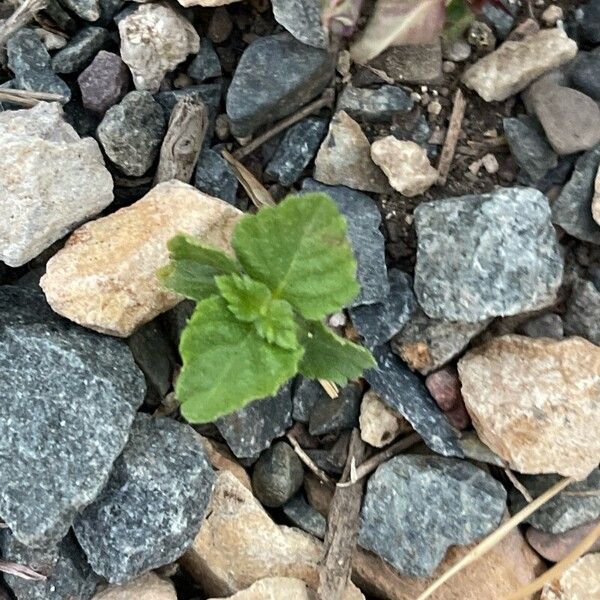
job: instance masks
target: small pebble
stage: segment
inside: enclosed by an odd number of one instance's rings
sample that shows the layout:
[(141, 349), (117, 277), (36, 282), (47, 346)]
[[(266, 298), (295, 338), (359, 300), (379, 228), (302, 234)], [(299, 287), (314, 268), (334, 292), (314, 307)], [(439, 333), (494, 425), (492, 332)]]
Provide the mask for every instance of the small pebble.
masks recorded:
[(224, 7), (217, 7), (214, 11), (210, 20), (207, 33), (208, 37), (213, 43), (218, 44), (225, 42), (230, 35), (233, 29), (233, 25), (228, 12)]
[(442, 110), (442, 106), (440, 102), (436, 100), (434, 100), (429, 103), (427, 107), (427, 111), (430, 115), (436, 116), (440, 114)]
[(543, 12), (541, 16), (542, 21), (546, 27), (553, 27), (557, 25), (558, 21), (563, 20), (563, 10), (560, 6), (552, 4), (547, 7)]
[(443, 62), (442, 67), (443, 72), (447, 74), (453, 73), (456, 69), (456, 63), (451, 61), (447, 60)]
[(488, 174), (494, 174), (498, 172), (499, 168), (499, 164), (497, 159), (494, 154), (488, 153), (481, 159), (482, 165)]

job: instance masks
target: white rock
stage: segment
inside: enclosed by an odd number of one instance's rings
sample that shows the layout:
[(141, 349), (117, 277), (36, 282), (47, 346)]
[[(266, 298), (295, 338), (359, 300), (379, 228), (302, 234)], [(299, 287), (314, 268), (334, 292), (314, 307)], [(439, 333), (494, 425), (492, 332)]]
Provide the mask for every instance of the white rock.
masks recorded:
[(548, 27), (554, 27), (558, 21), (562, 20), (564, 15), (563, 10), (559, 5), (551, 4), (544, 10), (541, 16), (542, 22)]
[(64, 121), (62, 109), (59, 104), (42, 102), (32, 109), (0, 112), (0, 260), (14, 267), (25, 264), (80, 224), (101, 211), (113, 201), (113, 182), (96, 141), (90, 137), (81, 139), (74, 129)]
[(360, 432), (362, 440), (375, 447), (380, 448), (390, 443), (401, 433), (410, 431), (411, 427), (405, 419), (382, 402), (378, 395), (370, 389), (363, 397), (361, 404), (359, 421), (360, 427)]
[(190, 22), (168, 5), (160, 3), (141, 4), (136, 10), (119, 21), (118, 26), (121, 42), (121, 57), (131, 70), (135, 87), (139, 90), (157, 91), (166, 73), (173, 70), (176, 66), (185, 60), (188, 55), (199, 51), (200, 37)]
[(542, 591), (541, 600), (595, 600), (600, 598), (600, 553), (594, 553), (581, 557), (561, 575), (559, 579), (546, 584)]
[(171, 581), (163, 579), (151, 572), (139, 577), (125, 585), (111, 585), (94, 596), (92, 600), (177, 600), (177, 595), (174, 587)]

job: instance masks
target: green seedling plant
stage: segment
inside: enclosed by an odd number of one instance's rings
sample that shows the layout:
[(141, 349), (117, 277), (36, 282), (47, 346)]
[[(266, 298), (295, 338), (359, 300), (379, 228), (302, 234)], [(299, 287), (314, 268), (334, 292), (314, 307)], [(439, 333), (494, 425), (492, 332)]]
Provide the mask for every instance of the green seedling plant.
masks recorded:
[(355, 276), (357, 266), (346, 233), (346, 222), (332, 199), (325, 194), (315, 193), (298, 196), (289, 196), (277, 206), (263, 208), (256, 213), (242, 216), (235, 228), (232, 238), (234, 256), (205, 245), (191, 236), (179, 235), (169, 241), (170, 263), (159, 271), (159, 277), (166, 287), (198, 303), (182, 334), (180, 348), (183, 366), (176, 383), (176, 392), (184, 418), (193, 423), (208, 422), (239, 409), (251, 401), (274, 394), (289, 379), (299, 373), (309, 378), (330, 380), (341, 385), (357, 377), (376, 363), (368, 350), (339, 336), (324, 324), (324, 317), (345, 307), (360, 290)]

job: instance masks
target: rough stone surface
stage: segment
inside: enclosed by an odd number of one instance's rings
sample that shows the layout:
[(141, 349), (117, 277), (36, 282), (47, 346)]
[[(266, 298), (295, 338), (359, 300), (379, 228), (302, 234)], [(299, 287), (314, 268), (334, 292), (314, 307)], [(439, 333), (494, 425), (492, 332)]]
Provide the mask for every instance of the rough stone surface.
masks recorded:
[(364, 377), (385, 404), (406, 418), (415, 430), (432, 450), (446, 456), (455, 456), (462, 457), (463, 453), (458, 444), (456, 429), (452, 428), (419, 378), (386, 347), (381, 345), (374, 353), (379, 367), (365, 371)]
[(396, 457), (379, 466), (368, 482), (361, 512), (359, 542), (362, 547), (376, 553), (403, 574), (414, 576), (426, 576), (431, 574), (443, 559), (449, 546), (468, 544), (491, 532), (500, 522), (505, 509), (506, 493), (501, 484), (484, 471), (465, 461), (445, 458), (413, 455)]
[(108, 483), (98, 498), (85, 509), (74, 525), (75, 534), (95, 572), (106, 578), (109, 582), (122, 584), (151, 569), (162, 566), (178, 559), (191, 544), (202, 523), (214, 481), (214, 473), (206, 457), (201, 440), (191, 427), (167, 418), (158, 419), (140, 413), (134, 421), (130, 438), (123, 452), (116, 462)]
[(504, 100), (522, 90), (543, 74), (570, 61), (577, 54), (577, 44), (567, 36), (563, 30), (557, 28), (542, 30), (526, 37), (522, 40), (505, 42), (496, 50), (480, 59), (464, 72), (463, 81), (469, 88), (473, 89), (487, 102)]
[(293, 419), (304, 423), (308, 423), (312, 409), (315, 405), (326, 401), (329, 397), (327, 393), (318, 381), (299, 376), (293, 391), (293, 409), (292, 413)]
[(356, 121), (343, 111), (338, 111), (331, 120), (328, 133), (320, 148), (315, 161), (314, 178), (318, 181), (331, 185), (344, 185), (353, 189), (380, 193), (389, 191), (389, 186), (385, 175), (371, 158), (369, 141)]
[(235, 206), (237, 199), (238, 181), (230, 165), (217, 151), (205, 147), (201, 152), (195, 169), (194, 184), (197, 189), (204, 193), (225, 201)]
[(460, 360), (458, 365), (464, 401), (475, 428), (483, 442), (508, 462), (512, 468), (523, 473), (557, 473), (582, 479), (594, 469), (600, 460), (600, 438), (589, 434), (600, 426), (600, 406), (597, 401), (600, 390), (600, 348), (581, 338), (571, 338), (560, 341), (543, 338), (536, 339), (513, 335), (507, 335), (495, 339), (469, 352)]
[(283, 577), (269, 577), (257, 581), (248, 588), (228, 597), (228, 600), (312, 600), (313, 594), (309, 592), (305, 583), (301, 580), (293, 578)]
[(319, 48), (327, 48), (327, 39), (325, 31), (322, 25), (321, 12), (321, 4), (320, 0), (272, 0), (274, 18), (297, 39), (302, 43)]
[(38, 36), (42, 41), (47, 50), (59, 50), (63, 48), (67, 45), (68, 40), (58, 34), (40, 27), (32, 28)]
[(450, 423), (459, 430), (464, 430), (470, 426), (470, 418), (465, 407), (461, 392), (460, 382), (456, 368), (452, 366), (448, 366), (428, 375), (425, 381), (426, 387)]
[(362, 391), (360, 386), (353, 382), (340, 389), (338, 397), (329, 398), (315, 403), (310, 411), (309, 424), (309, 434), (317, 436), (338, 432), (344, 429), (351, 429), (357, 425), (359, 416)]
[(177, 0), (181, 5), (185, 7), (192, 6), (217, 7), (227, 5), (242, 0)]
[(489, 449), (479, 438), (477, 434), (474, 430), (462, 431), (459, 443), (466, 457), (472, 460), (490, 464), (504, 468), (505, 464), (503, 460), (496, 454)]
[(207, 38), (202, 38), (200, 42), (200, 48), (198, 52), (191, 62), (186, 71), (188, 76), (200, 82), (210, 78), (221, 77), (222, 71), (220, 61), (211, 41)]
[(567, 335), (577, 335), (583, 337), (596, 345), (600, 345), (600, 292), (593, 282), (587, 280), (579, 279), (574, 284), (570, 298), (567, 305), (564, 324)]
[[(552, 562), (559, 562), (566, 556), (596, 527), (600, 524), (600, 519), (574, 528), (559, 534), (546, 533), (530, 526), (526, 532), (526, 538), (529, 544), (544, 558)], [(587, 552), (600, 552), (600, 537)]]
[(326, 518), (321, 514), (307, 502), (302, 493), (299, 493), (282, 506), (282, 511), (287, 518), (296, 526), (310, 534), (321, 539), (325, 538), (326, 528)]
[(600, 101), (600, 82), (596, 76), (596, 74), (600, 68), (600, 53), (596, 52), (579, 52), (577, 56), (569, 66), (568, 75), (571, 86), (597, 101)]
[(549, 306), (554, 302), (562, 279), (563, 266), (555, 231), (551, 224), (548, 200), (537, 189), (505, 188), (489, 194), (452, 198), (420, 205), (415, 209), (415, 222), (418, 239), (417, 262), (415, 270), (415, 292), (422, 308), (430, 317), (471, 322), (481, 321), (489, 317), (512, 315)]
[(562, 318), (558, 315), (553, 313), (549, 313), (533, 318), (517, 328), (516, 332), (531, 337), (547, 337), (559, 340), (564, 337), (564, 327)]
[(108, 109), (97, 130), (97, 137), (110, 160), (117, 165), (122, 172), (131, 176), (142, 176), (153, 164), (157, 158), (166, 129), (166, 122), (161, 108), (149, 92), (134, 91), (127, 94), (120, 103)]
[(73, 11), (77, 15), (83, 19), (89, 21), (96, 21), (100, 15), (100, 5), (99, 0), (62, 0), (62, 4), (67, 8)]
[(94, 113), (103, 114), (112, 106), (120, 101), (128, 90), (130, 82), (130, 74), (128, 68), (118, 55), (101, 50), (87, 68), (83, 70), (77, 79), (81, 92), (83, 106)]
[(363, 397), (361, 403), (359, 420), (361, 440), (377, 448), (382, 448), (391, 442), (402, 433), (407, 433), (411, 428), (406, 420), (386, 405), (373, 390), (369, 390)]
[(177, 304), (182, 298), (161, 286), (156, 275), (157, 269), (168, 263), (167, 241), (181, 231), (198, 237), (205, 242), (226, 251), (230, 250), (229, 239), (240, 213), (227, 203), (202, 194), (189, 185), (174, 181), (159, 184), (139, 201), (110, 215), (84, 225), (73, 234), (63, 249), (50, 259), (40, 284), (55, 311), (85, 326), (105, 333), (127, 337), (139, 326)]
[(597, 172), (594, 182), (594, 192), (593, 194), (591, 208), (593, 220), (600, 226), (600, 176)]
[(442, 77), (442, 54), (440, 40), (430, 44), (414, 44), (398, 46), (391, 46), (370, 62), (370, 66), (383, 71), (389, 77), (398, 83), (429, 84), (439, 83)]
[(430, 164), (426, 150), (414, 142), (410, 141), (401, 141), (391, 135), (385, 138), (378, 140), (371, 145), (371, 158), (383, 171), (388, 178), (390, 185), (405, 196), (412, 197), (423, 193), (437, 182), (438, 171)]
[(388, 296), (390, 289), (385, 262), (384, 238), (379, 229), (381, 221), (381, 216), (375, 203), (369, 196), (343, 186), (330, 186), (322, 184), (310, 179), (305, 179), (301, 188), (303, 192), (323, 192), (330, 195), (347, 221), (349, 239), (357, 262), (357, 279), (361, 289), (355, 299), (350, 303), (350, 307), (380, 302)]
[(89, 26), (81, 29), (72, 37), (67, 46), (58, 52), (53, 56), (51, 64), (55, 73), (74, 73), (80, 71), (91, 61), (93, 57), (109, 39), (109, 31), (100, 27)]
[(540, 600), (583, 600), (596, 598), (600, 598), (600, 553), (593, 553), (580, 558), (561, 575), (558, 581), (553, 581), (546, 584), (542, 590)]
[(106, 482), (112, 464), (125, 445), (135, 412), (144, 399), (145, 389), (144, 379), (125, 344), (112, 338), (100, 336), (80, 328), (56, 316), (45, 303), (42, 295), (23, 288), (1, 286), (0, 291), (0, 366), (3, 376), (0, 380), (0, 396), (6, 400), (0, 419), (0, 514), (20, 542), (34, 547), (57, 542), (65, 535), (77, 513), (96, 497)]
[(414, 102), (407, 93), (397, 86), (385, 85), (377, 89), (359, 88), (347, 85), (339, 96), (337, 104), (337, 110), (343, 110), (354, 119), (367, 122), (380, 123), (388, 122), (399, 113), (407, 113), (413, 108)]
[(157, 91), (166, 73), (173, 70), (176, 66), (185, 60), (188, 54), (197, 53), (200, 48), (200, 40), (198, 34), (191, 23), (168, 4), (159, 3), (142, 4), (117, 22), (121, 41), (120, 53), (123, 60), (131, 70), (135, 87), (139, 90)]
[(239, 137), (249, 136), (260, 126), (280, 119), (294, 112), (323, 91), (333, 75), (333, 63), (328, 51), (304, 45), (287, 33), (257, 38), (246, 48), (237, 66), (227, 94), (226, 109), (230, 119), (233, 134)]
[(112, 585), (94, 596), (93, 600), (177, 600), (177, 596), (173, 585), (169, 580), (163, 579), (155, 574), (150, 572), (139, 577), (130, 583), (120, 586)]
[[(98, 145), (92, 138), (80, 139), (74, 129), (64, 121), (62, 110), (57, 103), (41, 103), (32, 109), (0, 112), (0, 214), (0, 260), (14, 267), (23, 265), (84, 221), (97, 214), (113, 201), (112, 178), (106, 167)], [(86, 193), (82, 194), (81, 186), (82, 178), (86, 181)]]

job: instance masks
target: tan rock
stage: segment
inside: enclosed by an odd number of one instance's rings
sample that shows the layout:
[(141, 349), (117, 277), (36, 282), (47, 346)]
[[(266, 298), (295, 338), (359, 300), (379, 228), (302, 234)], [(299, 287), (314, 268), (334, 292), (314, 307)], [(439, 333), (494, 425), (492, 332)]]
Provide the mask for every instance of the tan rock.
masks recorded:
[(582, 338), (574, 337), (559, 341), (547, 338), (532, 338), (515, 335), (507, 335), (494, 339), (467, 353), (459, 362), (458, 367), (465, 404), (481, 440), (516, 470), (525, 473), (556, 473), (583, 479), (596, 467), (600, 459), (600, 437), (595, 434), (600, 428), (600, 348)]
[[(314, 596), (310, 592), (304, 582), (298, 579), (279, 577), (272, 577), (259, 580), (248, 588), (229, 597), (229, 600), (313, 600)], [(218, 600), (214, 598), (211, 600)]]
[(150, 572), (139, 577), (125, 585), (111, 585), (94, 596), (92, 600), (177, 600), (177, 595), (174, 587), (170, 580), (166, 580), (161, 578), (154, 573)]
[(594, 220), (600, 225), (600, 168), (595, 178), (594, 193), (592, 203), (592, 215)]
[(212, 7), (216, 7), (231, 4), (242, 0), (178, 0), (179, 4), (185, 7), (193, 6)]
[(172, 181), (158, 185), (139, 201), (108, 216), (86, 224), (75, 231), (62, 250), (48, 261), (46, 273), (40, 283), (49, 303), (56, 312), (80, 324), (100, 332), (126, 337), (139, 326), (176, 305), (182, 298), (163, 288), (156, 275), (157, 269), (168, 262), (167, 241), (180, 232), (196, 235), (206, 243), (224, 250), (230, 250), (229, 241), (233, 229), (241, 213), (226, 202), (204, 194), (187, 184)]
[(248, 490), (252, 491), (251, 479), (243, 466), (237, 462), (234, 456), (226, 445), (217, 442), (211, 439), (201, 436), (204, 447), (209, 460), (214, 469), (218, 471), (230, 471)]
[(381, 168), (388, 178), (390, 185), (405, 196), (412, 197), (423, 193), (437, 181), (438, 172), (430, 163), (425, 150), (413, 141), (401, 141), (390, 135), (385, 138), (378, 140), (371, 145), (371, 159)]
[(570, 39), (562, 29), (541, 30), (519, 41), (506, 41), (498, 49), (482, 58), (464, 72), (463, 81), (467, 87), (473, 89), (486, 101), (502, 101), (524, 89), (528, 85), (543, 74), (570, 61), (577, 54), (577, 43)]
[(329, 127), (329, 131), (318, 152), (315, 162), (314, 178), (323, 183), (333, 185), (343, 185), (358, 190), (383, 193), (390, 190), (386, 177), (371, 159), (370, 146), (368, 139), (362, 131), (358, 123), (351, 118), (345, 111), (341, 110), (334, 114)]
[(380, 448), (390, 443), (402, 433), (406, 433), (412, 430), (410, 425), (402, 416), (391, 409), (385, 404), (381, 400), (373, 390), (369, 390), (362, 398), (359, 421), (360, 427), (360, 432), (362, 440), (375, 447)]
[(600, 598), (600, 553), (596, 553), (587, 555), (578, 559), (571, 567), (564, 572), (558, 581), (554, 581), (545, 585), (542, 591), (541, 600), (596, 600)]
[(333, 497), (333, 490), (328, 487), (313, 474), (310, 472), (306, 472), (304, 480), (304, 488), (306, 495), (309, 504), (322, 515), (327, 517)]

